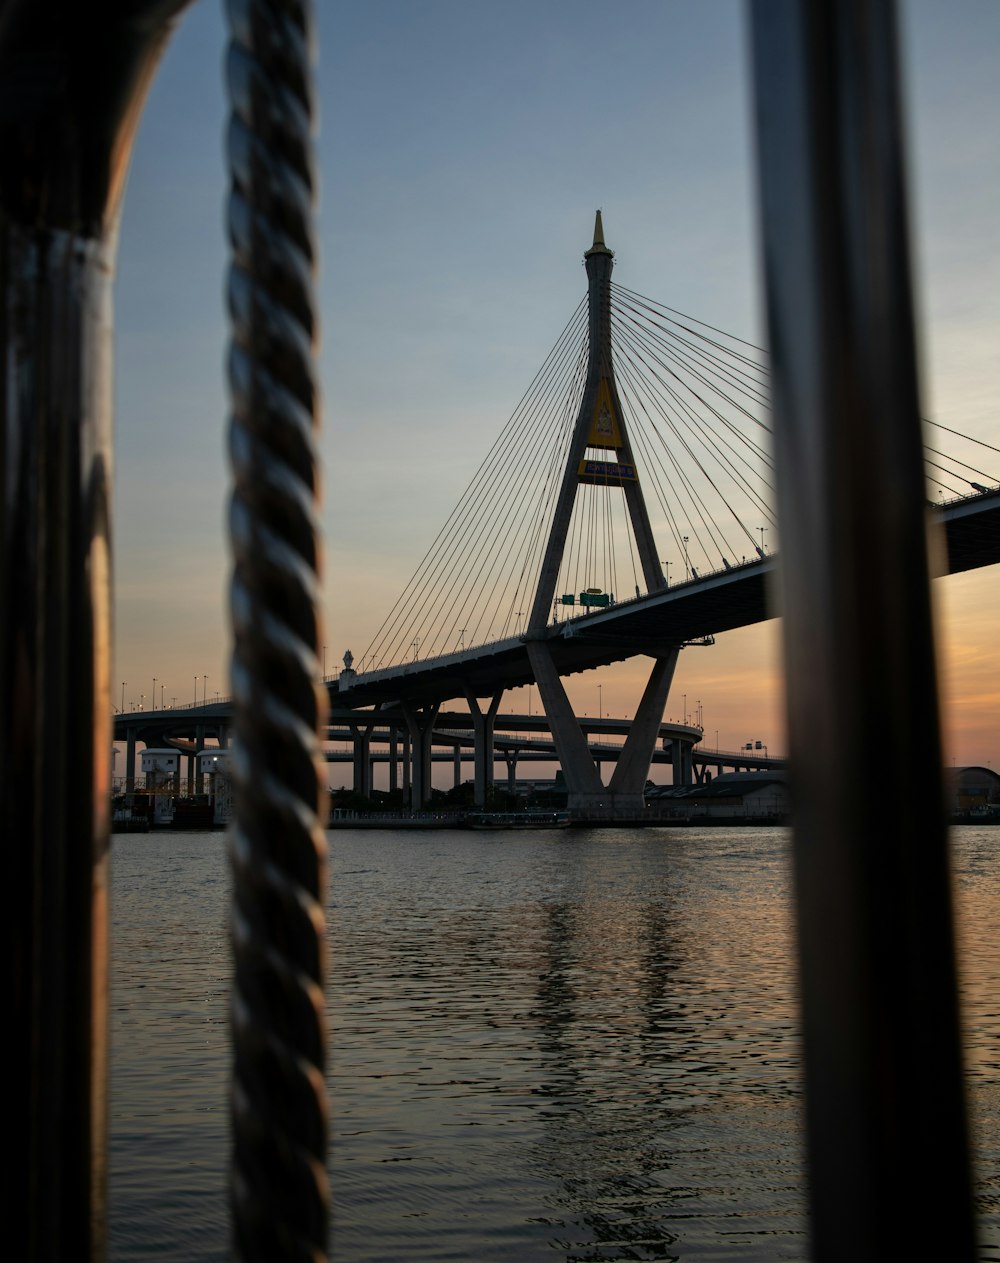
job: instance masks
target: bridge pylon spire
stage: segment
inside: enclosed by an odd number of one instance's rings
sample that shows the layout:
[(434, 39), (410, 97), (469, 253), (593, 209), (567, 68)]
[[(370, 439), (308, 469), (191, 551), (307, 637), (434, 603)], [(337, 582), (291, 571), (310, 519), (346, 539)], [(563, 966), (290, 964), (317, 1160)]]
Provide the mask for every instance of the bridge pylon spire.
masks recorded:
[[(556, 587), (578, 487), (582, 485), (615, 486), (623, 490), (647, 591), (659, 591), (665, 586), (615, 381), (611, 342), (611, 305), (610, 282), (615, 256), (605, 243), (601, 209), (596, 212), (593, 245), (583, 254), (588, 278), (589, 326), (588, 369), (580, 407), (572, 432), (568, 454), (527, 630), (540, 631), (550, 621)], [(601, 456), (587, 456), (588, 451), (599, 452)]]
[(615, 256), (605, 243), (601, 210), (596, 213), (593, 244), (584, 256), (589, 285), (589, 337), (587, 377), (575, 424), (525, 639), (527, 651), (566, 781), (569, 808), (601, 814), (625, 810), (642, 813), (644, 787), (657, 734), (679, 654), (679, 645), (649, 646), (654, 664), (610, 785), (605, 787), (561, 680), (546, 635), (578, 487), (585, 484), (622, 488), (647, 591), (656, 592), (666, 587), (636, 469), (624, 414), (615, 382), (611, 340), (611, 275)]

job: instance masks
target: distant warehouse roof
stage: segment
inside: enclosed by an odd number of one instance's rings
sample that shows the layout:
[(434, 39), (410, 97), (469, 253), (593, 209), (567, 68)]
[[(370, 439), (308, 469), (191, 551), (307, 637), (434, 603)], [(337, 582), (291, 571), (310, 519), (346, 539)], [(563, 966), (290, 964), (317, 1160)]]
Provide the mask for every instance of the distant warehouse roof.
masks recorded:
[(660, 786), (647, 791), (647, 799), (679, 799), (701, 801), (736, 801), (745, 799), (748, 795), (759, 795), (768, 790), (784, 796), (787, 791), (787, 776), (783, 770), (725, 773), (703, 783), (685, 786)]

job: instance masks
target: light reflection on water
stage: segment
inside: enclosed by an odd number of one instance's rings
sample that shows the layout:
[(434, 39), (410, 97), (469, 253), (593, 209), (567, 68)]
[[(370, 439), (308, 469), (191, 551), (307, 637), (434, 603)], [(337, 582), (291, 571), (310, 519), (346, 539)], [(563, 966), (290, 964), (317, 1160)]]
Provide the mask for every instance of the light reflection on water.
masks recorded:
[[(330, 833), (334, 893), (330, 905), (334, 1220), (332, 1258), (345, 1263), (406, 1260), (805, 1259), (807, 1251), (799, 1126), (800, 1082), (790, 951), (784, 830), (569, 831), (558, 833)], [(114, 839), (111, 1258), (225, 1258), (226, 881), (222, 835), (157, 834)], [(993, 932), (1000, 874), (1000, 830), (959, 831), (959, 899), (970, 1067), (980, 1161), (977, 1185), (986, 1259), (1000, 1259), (1000, 985), (1000, 951)]]

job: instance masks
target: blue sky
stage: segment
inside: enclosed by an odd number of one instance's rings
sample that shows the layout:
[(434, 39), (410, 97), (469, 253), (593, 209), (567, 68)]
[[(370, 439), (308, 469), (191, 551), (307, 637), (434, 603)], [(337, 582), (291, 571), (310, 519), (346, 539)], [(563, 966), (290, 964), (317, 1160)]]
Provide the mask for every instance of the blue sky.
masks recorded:
[[(744, 7), (738, 0), (627, 0), (614, 6), (579, 0), (489, 5), (472, 0), (372, 0), (364, 5), (317, 4), (320, 198), (319, 217), (328, 670), (348, 647), (360, 653), (526, 388), (586, 288), (580, 260), (600, 206), (620, 283), (746, 338), (761, 337)], [(195, 687), (227, 693), (225, 382), (223, 5), (201, 1), (184, 17), (151, 92), (136, 147), (122, 221), (117, 287), (116, 596), (115, 700), (156, 693), (190, 702)], [(995, 386), (1000, 332), (998, 106), (1000, 102), (1000, 6), (992, 0), (963, 0), (948, 6), (912, 0), (902, 6), (911, 127), (912, 180), (927, 413), (1000, 445)], [(725, 745), (761, 735), (780, 745), (780, 691), (775, 682), (773, 627), (732, 635), (679, 669), (675, 691), (703, 701), (706, 728)], [(988, 582), (955, 579), (943, 614), (970, 625), (997, 573)], [(994, 717), (990, 749), (970, 746), (959, 760), (1000, 760)], [(961, 664), (945, 679), (949, 697), (969, 694)], [(631, 713), (635, 680), (624, 672), (618, 709)], [(616, 701), (619, 676), (602, 675), (605, 712)], [(578, 685), (596, 698), (597, 675)]]

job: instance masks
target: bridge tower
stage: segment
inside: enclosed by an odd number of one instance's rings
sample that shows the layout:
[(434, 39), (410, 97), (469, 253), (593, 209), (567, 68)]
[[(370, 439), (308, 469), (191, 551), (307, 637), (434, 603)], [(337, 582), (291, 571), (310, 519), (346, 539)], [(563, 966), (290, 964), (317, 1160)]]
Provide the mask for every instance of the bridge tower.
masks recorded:
[(584, 256), (588, 280), (589, 328), (588, 367), (581, 403), (573, 428), (563, 476), (525, 637), (529, 657), (565, 776), (571, 808), (600, 811), (640, 810), (658, 725), (661, 721), (680, 646), (650, 646), (654, 665), (623, 753), (608, 786), (604, 786), (542, 634), (549, 621), (577, 492), (581, 485), (614, 486), (623, 491), (647, 592), (656, 592), (666, 588), (615, 381), (611, 342), (611, 277), (615, 255), (605, 244), (601, 210), (596, 211), (593, 244)]
[[(597, 210), (593, 244), (584, 256), (588, 279), (589, 331), (588, 370), (580, 408), (574, 425), (562, 481), (527, 630), (543, 629), (549, 621), (559, 572), (578, 488), (582, 485), (614, 486), (623, 489), (643, 574), (649, 593), (666, 587), (660, 566), (615, 380), (611, 344), (611, 305), (610, 282), (615, 257), (604, 241), (601, 210)], [(588, 449), (605, 453), (609, 459), (585, 459)]]

